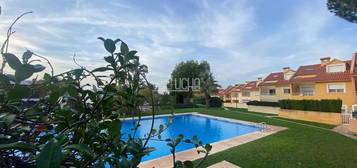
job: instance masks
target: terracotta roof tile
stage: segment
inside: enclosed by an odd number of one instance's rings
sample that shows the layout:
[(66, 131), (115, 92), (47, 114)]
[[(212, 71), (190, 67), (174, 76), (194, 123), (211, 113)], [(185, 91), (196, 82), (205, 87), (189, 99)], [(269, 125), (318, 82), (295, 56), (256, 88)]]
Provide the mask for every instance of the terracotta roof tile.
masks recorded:
[[(294, 76), (290, 81), (290, 82), (295, 83), (305, 82), (309, 82), (338, 81), (342, 81), (351, 80), (350, 70), (351, 64), (351, 60), (347, 60), (349, 61), (343, 61), (346, 65), (346, 71), (342, 72), (330, 73), (326, 72), (326, 65), (321, 66), (321, 64), (308, 65), (304, 66), (300, 66)], [(307, 76), (305, 77), (300, 77), (302, 76)]]
[(259, 91), (259, 89), (258, 85), (259, 81), (249, 81), (251, 82), (247, 82), (241, 90), (248, 91)]
[(276, 73), (271, 73), (263, 80), (264, 81), (260, 83), (259, 86), (280, 86), (287, 85), (289, 84), (289, 80), (285, 80), (284, 77), (284, 73), (282, 72), (274, 72)]

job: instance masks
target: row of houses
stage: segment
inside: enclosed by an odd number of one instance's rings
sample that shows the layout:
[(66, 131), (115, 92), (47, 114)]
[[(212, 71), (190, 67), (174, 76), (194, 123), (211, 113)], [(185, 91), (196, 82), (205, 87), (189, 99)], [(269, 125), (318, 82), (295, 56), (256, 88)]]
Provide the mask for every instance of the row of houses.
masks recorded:
[(248, 81), (243, 84), (236, 84), (225, 89), (221, 89), (217, 95), (225, 102), (225, 106), (229, 106), (245, 108), (247, 102), (254, 100), (276, 102), (282, 99), (341, 99), (343, 103), (342, 112), (346, 112), (357, 111), (357, 103), (356, 94), (357, 86), (356, 82), (357, 72), (357, 53), (354, 53), (351, 60), (345, 61), (328, 57), (324, 57), (320, 59), (320, 63), (311, 65), (305, 65), (301, 66), (296, 70), (291, 69), (288, 67), (284, 67), (281, 72), (271, 72), (265, 79), (259, 78), (254, 81)]

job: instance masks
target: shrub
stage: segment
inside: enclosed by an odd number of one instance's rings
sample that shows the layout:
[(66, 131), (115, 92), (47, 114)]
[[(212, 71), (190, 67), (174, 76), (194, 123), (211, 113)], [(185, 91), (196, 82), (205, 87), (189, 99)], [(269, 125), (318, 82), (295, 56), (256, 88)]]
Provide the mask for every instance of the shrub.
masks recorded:
[(223, 103), (223, 101), (218, 97), (211, 97), (209, 101), (210, 101), (210, 107), (221, 107)]
[(311, 100), (295, 100), (285, 99), (279, 101), (280, 107), (282, 109), (302, 110), (305, 111), (313, 111), (330, 112), (334, 112), (338, 113), (341, 112), (342, 100), (338, 99), (331, 99)]
[(275, 102), (261, 101), (250, 101), (246, 104), (248, 105), (261, 106), (267, 106), (276, 107), (280, 107), (279, 102)]
[(194, 97), (193, 99), (193, 103), (196, 104), (206, 104), (205, 99), (204, 97)]

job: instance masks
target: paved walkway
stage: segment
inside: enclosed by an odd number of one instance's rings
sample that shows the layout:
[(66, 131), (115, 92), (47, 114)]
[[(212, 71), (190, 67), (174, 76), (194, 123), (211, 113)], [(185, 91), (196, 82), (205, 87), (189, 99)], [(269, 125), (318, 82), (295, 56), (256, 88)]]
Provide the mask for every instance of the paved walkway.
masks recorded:
[(225, 161), (220, 162), (206, 168), (240, 168), (240, 167), (233, 164), (224, 160)]
[(357, 140), (357, 136), (352, 135), (349, 131), (348, 126), (349, 125), (340, 125), (338, 126), (334, 128), (333, 127), (333, 131), (334, 131), (350, 138)]

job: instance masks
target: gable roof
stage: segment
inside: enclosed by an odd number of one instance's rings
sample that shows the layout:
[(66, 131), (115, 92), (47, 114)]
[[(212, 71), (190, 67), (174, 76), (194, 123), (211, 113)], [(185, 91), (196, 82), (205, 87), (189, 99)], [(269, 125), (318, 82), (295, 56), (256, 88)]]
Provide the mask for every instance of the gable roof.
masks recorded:
[(246, 91), (259, 91), (259, 89), (258, 85), (259, 81), (250, 81), (245, 84), (244, 85), (241, 89), (241, 90)]
[(342, 72), (340, 72), (330, 73), (326, 72), (326, 66), (330, 64), (325, 65), (317, 64), (301, 66), (299, 68), (295, 74), (293, 78), (290, 79), (290, 82), (294, 83), (307, 82), (313, 82), (334, 81), (346, 81), (351, 80), (350, 70), (351, 68), (351, 60), (346, 60), (348, 61), (342, 61), (342, 63), (345, 63), (346, 67), (346, 71)]
[(264, 81), (260, 83), (259, 86), (280, 86), (287, 85), (289, 84), (289, 80), (285, 80), (284, 76), (284, 72), (273, 72), (275, 73), (271, 73), (263, 80)]

